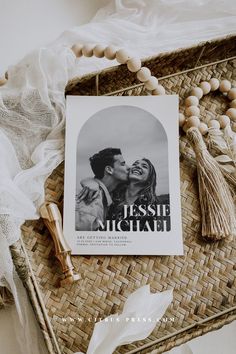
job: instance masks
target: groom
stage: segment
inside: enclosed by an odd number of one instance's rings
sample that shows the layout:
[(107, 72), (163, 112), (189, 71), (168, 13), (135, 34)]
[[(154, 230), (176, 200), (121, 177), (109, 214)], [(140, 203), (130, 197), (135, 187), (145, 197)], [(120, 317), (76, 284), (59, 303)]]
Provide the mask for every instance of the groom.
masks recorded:
[(97, 190), (96, 197), (89, 201), (85, 198), (83, 198), (87, 188), (85, 185), (76, 202), (75, 215), (75, 227), (76, 231), (95, 231), (99, 229), (100, 224), (99, 221), (103, 224), (106, 218), (109, 206), (113, 203), (110, 194), (120, 183), (128, 182), (128, 173), (129, 169), (123, 157), (120, 149), (114, 148), (106, 148), (93, 155), (90, 159), (90, 164), (95, 177), (89, 180), (89, 189)]

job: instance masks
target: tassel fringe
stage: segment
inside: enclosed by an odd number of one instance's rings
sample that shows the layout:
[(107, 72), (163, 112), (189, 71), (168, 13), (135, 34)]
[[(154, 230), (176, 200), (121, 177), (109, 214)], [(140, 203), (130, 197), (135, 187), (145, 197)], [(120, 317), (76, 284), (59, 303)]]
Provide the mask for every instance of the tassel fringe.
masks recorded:
[(236, 226), (235, 209), (234, 202), (228, 185), (218, 165), (218, 164), (208, 151), (201, 134), (197, 128), (193, 127), (187, 131), (187, 136), (193, 148), (196, 155), (196, 159), (198, 175), (199, 191), (199, 196), (202, 215), (202, 235), (204, 239), (211, 241), (217, 241), (223, 239), (232, 240), (233, 235), (235, 235)]

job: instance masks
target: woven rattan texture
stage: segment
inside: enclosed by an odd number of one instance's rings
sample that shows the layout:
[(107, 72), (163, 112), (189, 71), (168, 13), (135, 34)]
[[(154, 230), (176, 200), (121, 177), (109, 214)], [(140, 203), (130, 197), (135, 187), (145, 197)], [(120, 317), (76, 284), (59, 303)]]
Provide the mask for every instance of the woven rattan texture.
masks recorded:
[[(78, 283), (65, 288), (57, 287), (58, 279), (61, 275), (60, 269), (54, 257), (53, 243), (42, 221), (27, 222), (23, 227), (23, 239), (35, 274), (39, 284), (48, 315), (54, 329), (62, 354), (71, 354), (77, 351), (86, 351), (93, 330), (95, 318), (102, 318), (120, 311), (128, 295), (142, 285), (150, 283), (152, 292), (158, 292), (174, 287), (174, 300), (165, 315), (149, 338), (117, 349), (116, 353), (127, 353), (132, 350), (141, 353), (140, 347), (145, 344), (150, 344), (151, 349), (144, 349), (142, 353), (160, 353), (186, 340), (220, 326), (235, 318), (227, 316), (217, 324), (204, 325), (204, 330), (189, 334), (184, 333), (175, 339), (170, 339), (163, 343), (161, 347), (151, 344), (154, 341), (209, 317), (217, 314), (236, 305), (236, 246), (235, 241), (228, 243), (220, 242), (212, 244), (207, 244), (200, 239), (201, 220), (199, 207), (196, 170), (192, 162), (181, 157), (180, 162), (182, 213), (184, 245), (184, 256), (165, 256), (161, 257), (135, 256), (78, 256), (72, 258), (75, 268), (82, 275), (82, 280)], [(183, 74), (176, 75), (161, 82), (169, 94), (180, 94), (180, 105), (188, 93), (191, 86), (197, 86), (201, 80), (208, 80), (212, 77), (225, 78), (231, 80), (235, 79), (236, 62), (232, 60)], [(46, 187), (48, 200), (61, 202), (63, 198), (63, 165), (60, 165), (47, 181)], [(203, 118), (208, 114), (223, 113), (228, 103), (227, 99), (220, 95), (212, 94), (204, 97), (201, 101), (201, 113)], [(128, 89), (123, 94), (141, 95), (143, 88)], [(182, 137), (182, 143), (191, 152), (186, 139)]]

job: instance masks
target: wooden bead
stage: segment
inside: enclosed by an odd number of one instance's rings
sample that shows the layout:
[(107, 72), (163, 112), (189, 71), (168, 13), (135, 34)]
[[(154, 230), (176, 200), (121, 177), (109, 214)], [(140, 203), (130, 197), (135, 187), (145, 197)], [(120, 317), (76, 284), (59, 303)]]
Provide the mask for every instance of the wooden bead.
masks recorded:
[(193, 116), (200, 116), (200, 109), (196, 106), (190, 106), (186, 108), (185, 112), (188, 117)]
[(198, 106), (199, 102), (199, 99), (195, 96), (190, 96), (186, 98), (185, 101), (185, 105), (186, 107), (191, 106)]
[(236, 99), (235, 99), (231, 102), (230, 103), (230, 107), (232, 108), (236, 108)]
[(211, 90), (211, 85), (206, 81), (204, 81), (200, 83), (200, 88), (201, 88), (203, 92), (203, 96), (204, 95), (208, 94)]
[(130, 55), (125, 51), (127, 50), (121, 49), (117, 51), (116, 54), (116, 59), (119, 63), (123, 64), (128, 63), (126, 62), (130, 59)]
[(220, 127), (223, 129), (229, 124), (230, 124), (230, 118), (226, 115), (221, 115), (219, 118)]
[(100, 45), (96, 45), (93, 50), (93, 54), (97, 57), (100, 58), (104, 57), (104, 52), (106, 48), (105, 46)]
[(73, 45), (71, 49), (72, 49), (72, 50), (76, 56), (76, 57), (80, 57), (84, 54), (82, 54), (83, 45), (81, 44), (77, 44)]
[(211, 87), (211, 91), (215, 91), (219, 88), (220, 84), (219, 80), (215, 78), (211, 78), (213, 79), (210, 79), (209, 83)]
[(236, 98), (236, 88), (231, 88), (228, 92), (228, 98), (231, 100), (235, 100)]
[(187, 121), (187, 125), (189, 128), (192, 127), (199, 127), (200, 123), (200, 119), (196, 116), (192, 116), (188, 118)]
[(142, 67), (137, 73), (137, 77), (139, 81), (144, 82), (148, 81), (150, 79), (151, 75), (151, 71), (146, 67)]
[(155, 88), (152, 92), (152, 95), (165, 95), (165, 89), (162, 85), (158, 84), (160, 85), (157, 85), (156, 90)]
[(180, 113), (179, 113), (179, 126), (182, 127), (183, 127), (184, 124), (186, 120), (184, 114)]
[(198, 128), (201, 134), (204, 135), (208, 133), (208, 127), (205, 123), (201, 122), (200, 123), (200, 124)]
[(226, 115), (231, 119), (234, 121), (236, 121), (236, 108), (230, 108), (226, 111)]
[(0, 86), (3, 86), (7, 81), (7, 79), (2, 77), (1, 79), (0, 77)]
[(191, 89), (190, 93), (192, 96), (196, 96), (199, 100), (202, 98), (203, 94), (203, 92), (201, 88), (200, 87), (196, 87)]
[(93, 56), (93, 52), (94, 46), (95, 45), (87, 44), (82, 48), (82, 54), (86, 57), (91, 57)]
[(156, 77), (152, 76), (151, 76), (148, 81), (147, 80), (144, 84), (146, 88), (147, 89), (151, 91), (155, 90), (157, 88), (158, 84), (158, 79)]
[(137, 58), (132, 58), (127, 61), (127, 66), (130, 72), (136, 72), (140, 70), (141, 68), (141, 60)]
[(232, 129), (235, 133), (236, 131), (236, 123), (233, 123), (232, 125)]
[(116, 57), (117, 48), (114, 46), (111, 45), (107, 47), (104, 52), (105, 57), (110, 60), (114, 60)]
[(186, 122), (182, 127), (183, 131), (186, 133), (189, 128), (188, 124)]
[(217, 120), (213, 119), (214, 120), (210, 120), (208, 124), (208, 127), (211, 128), (220, 129), (220, 124)]
[(231, 85), (230, 81), (226, 80), (222, 80), (220, 83), (219, 90), (224, 93), (229, 91), (231, 89)]

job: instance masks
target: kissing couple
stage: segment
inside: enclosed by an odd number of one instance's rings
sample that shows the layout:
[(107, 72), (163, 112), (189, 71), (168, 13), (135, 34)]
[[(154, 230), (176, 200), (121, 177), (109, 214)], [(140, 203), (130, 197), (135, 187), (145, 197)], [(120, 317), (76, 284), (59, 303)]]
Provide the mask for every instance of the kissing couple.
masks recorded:
[[(148, 219), (144, 212), (142, 216), (133, 212), (134, 208), (139, 206), (146, 207), (157, 204), (156, 185), (156, 172), (154, 167), (148, 158), (142, 158), (134, 161), (132, 165), (128, 166), (125, 161), (119, 148), (105, 148), (92, 156), (89, 160), (94, 176), (93, 178), (87, 178), (81, 181), (82, 189), (80, 193), (76, 195), (75, 218), (75, 227), (76, 231), (98, 231), (106, 220), (114, 220), (118, 221), (124, 219), (141, 218)], [(129, 215), (127, 206), (132, 207), (132, 213)]]

